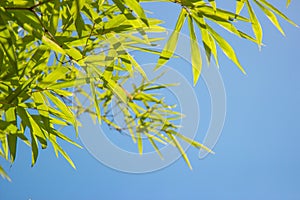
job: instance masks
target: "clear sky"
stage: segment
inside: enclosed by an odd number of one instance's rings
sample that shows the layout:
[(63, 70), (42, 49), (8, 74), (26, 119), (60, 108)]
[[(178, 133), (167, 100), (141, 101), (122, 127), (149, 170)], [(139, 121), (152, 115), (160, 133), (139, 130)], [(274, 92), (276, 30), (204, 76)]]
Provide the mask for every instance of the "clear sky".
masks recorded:
[[(34, 200), (92, 199), (189, 199), (193, 198), (214, 200), (223, 199), (235, 200), (248, 199), (296, 200), (300, 199), (300, 155), (299, 151), (300, 131), (300, 69), (298, 64), (300, 53), (300, 30), (283, 21), (282, 25), (287, 36), (283, 37), (265, 18), (261, 17), (264, 33), (264, 46), (260, 52), (256, 45), (227, 35), (235, 48), (242, 64), (247, 72), (246, 77), (228, 60), (224, 56), (220, 56), (220, 70), (226, 90), (227, 100), (227, 109), (225, 125), (220, 139), (214, 149), (216, 155), (211, 155), (202, 160), (198, 159), (198, 152), (192, 148), (187, 151), (194, 169), (190, 171), (182, 158), (163, 169), (155, 172), (143, 174), (132, 174), (120, 172), (105, 166), (98, 161), (85, 149), (81, 150), (68, 144), (63, 145), (76, 164), (78, 170), (73, 170), (62, 157), (57, 159), (51, 149), (41, 151), (36, 166), (30, 168), (31, 150), (23, 144), (19, 143), (17, 160), (11, 168), (1, 160), (13, 181), (9, 182), (0, 179), (0, 200), (17, 200), (30, 199)], [(172, 4), (147, 4), (147, 8), (153, 12), (159, 18), (167, 22), (163, 25), (168, 28), (173, 28), (179, 7)], [(201, 114), (201, 124), (200, 130), (206, 130), (209, 117), (209, 99), (201, 80), (199, 84), (197, 94), (202, 100), (200, 104)], [(285, 9), (285, 1), (275, 4), (299, 25), (300, 23), (299, 11), (300, 7), (300, 1), (294, 0), (288, 10)], [(172, 62), (169, 64), (176, 68), (181, 62)]]

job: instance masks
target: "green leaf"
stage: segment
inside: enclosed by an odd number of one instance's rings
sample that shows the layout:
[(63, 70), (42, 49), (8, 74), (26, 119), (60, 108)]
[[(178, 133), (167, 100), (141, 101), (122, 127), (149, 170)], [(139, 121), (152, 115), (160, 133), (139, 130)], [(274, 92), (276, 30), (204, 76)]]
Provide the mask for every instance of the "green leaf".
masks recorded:
[(143, 145), (141, 133), (140, 131), (137, 131), (137, 135), (136, 133), (137, 137), (137, 141), (139, 154), (142, 155), (143, 153)]
[(135, 59), (129, 54), (127, 55), (130, 60), (131, 63), (138, 72), (146, 79), (147, 79), (147, 76), (143, 69)]
[(68, 81), (64, 80), (63, 82), (59, 82), (51, 85), (47, 88), (52, 89), (58, 89), (74, 87), (86, 84), (96, 80), (96, 78), (94, 77), (89, 77), (85, 78), (78, 78), (75, 80)]
[[(151, 138), (154, 142), (154, 140), (164, 145), (168, 145), (167, 144), (164, 140), (165, 139), (160, 139), (162, 138), (155, 136), (157, 135), (152, 135), (149, 133), (145, 132), (144, 134), (149, 138), (147, 139)], [(153, 122), (148, 128), (147, 126), (147, 130), (150, 131), (151, 131), (150, 127), (154, 127), (154, 126)]]
[(17, 10), (8, 10), (6, 14), (11, 16), (9, 18), (16, 20), (18, 24), (35, 37), (39, 39), (42, 39), (43, 33), (43, 28), (39, 21), (34, 13), (28, 10), (19, 10), (15, 9)]
[(202, 6), (200, 7), (195, 9), (199, 14), (205, 16), (203, 17), (212, 18), (220, 18), (227, 21), (230, 20), (230, 21), (237, 20), (243, 21), (245, 22), (249, 22), (249, 19), (246, 18), (242, 16), (236, 14), (229, 11), (224, 10), (216, 8), (218, 9), (215, 12), (214, 9), (212, 7), (208, 6)]
[(0, 175), (3, 177), (1, 178), (7, 179), (10, 183), (11, 181), (11, 180), (7, 173), (5, 171), (0, 164)]
[[(101, 124), (101, 119), (102, 117), (101, 118), (100, 104), (99, 106), (100, 103), (97, 98), (95, 84), (94, 86), (94, 82), (90, 82), (90, 87), (92, 95), (95, 108), (97, 117), (99, 124)], [(89, 76), (91, 76), (91, 74), (92, 73), (88, 73)], [(88, 72), (89, 72), (89, 68), (88, 67)]]
[(140, 5), (138, 1), (134, 0), (123, 0), (126, 5), (135, 12), (144, 23), (148, 26), (149, 26), (148, 20), (145, 14), (144, 10)]
[[(82, 37), (82, 33), (84, 29), (85, 31), (85, 24), (83, 20), (81, 15), (81, 11), (83, 7), (85, 4), (85, 0), (75, 0), (73, 1), (73, 5), (70, 12), (74, 13), (75, 23), (76, 30), (78, 34), (79, 37)], [(74, 8), (76, 8), (76, 10), (75, 11), (71, 10)], [(75, 3), (75, 7), (74, 5)]]
[[(9, 132), (9, 134), (7, 134), (7, 139), (10, 155), (10, 159), (12, 163), (14, 162), (16, 155), (17, 141), (17, 137), (15, 133), (16, 132)], [(16, 112), (15, 107), (10, 107), (5, 113), (5, 117), (7, 122), (11, 122), (12, 123), (16, 126), (17, 126), (16, 116)]]
[(217, 6), (215, 0), (208, 0), (210, 4), (216, 13), (217, 10)]
[(94, 65), (101, 66), (103, 67), (111, 64), (116, 58), (114, 57), (110, 57), (106, 55), (103, 52), (102, 54), (94, 55), (90, 55), (85, 58), (80, 62), (84, 62), (84, 64), (89, 65)]
[(69, 107), (56, 96), (52, 94), (52, 93), (48, 91), (44, 91), (44, 92), (47, 96), (57, 107), (57, 108), (61, 110), (67, 118), (68, 121), (74, 125), (76, 124), (76, 119), (73, 113)]
[[(8, 24), (7, 24), (1, 19), (1, 15), (0, 16), (0, 30), (1, 28), (0, 35), (0, 49), (2, 49), (9, 61), (12, 68), (16, 74), (19, 74), (17, 60), (15, 46), (15, 38), (12, 31), (8, 30), (11, 29)], [(0, 13), (1, 14), (1, 11)]]
[(236, 12), (235, 10), (236, 15), (239, 15), (243, 8), (245, 4), (245, 1), (247, 0), (236, 0)]
[(36, 76), (29, 79), (22, 84), (23, 85), (18, 86), (18, 88), (8, 96), (6, 98), (6, 102), (9, 104), (15, 100), (17, 100), (17, 96), (18, 97), (25, 93), (31, 85), (38, 77), (39, 76)]
[[(145, 40), (149, 43), (148, 38), (143, 28), (142, 28), (144, 23), (145, 24), (149, 27), (149, 23), (147, 17), (142, 15), (143, 9), (141, 11), (139, 8), (140, 5), (134, 5), (137, 3), (136, 0), (117, 0), (113, 0), (114, 4), (115, 3), (126, 18), (127, 20), (123, 19), (125, 20), (124, 23), (122, 21), (118, 20), (116, 29), (118, 29), (119, 30), (122, 25), (126, 30), (126, 26), (130, 26), (136, 28), (135, 30), (136, 30), (143, 36)], [(133, 15), (131, 10), (133, 10), (133, 9), (140, 14), (140, 16), (138, 15), (139, 18), (138, 19)], [(127, 3), (132, 4), (133, 8), (129, 8), (129, 9), (124, 5), (125, 3), (124, 1), (126, 1), (126, 5)]]
[(63, 134), (58, 131), (54, 129), (52, 130), (52, 134), (53, 134), (58, 137), (67, 142), (81, 149), (83, 148), (78, 144), (72, 140), (64, 134)]
[(153, 96), (153, 95), (141, 92), (136, 93), (133, 97), (133, 100), (138, 100), (150, 102), (161, 103), (161, 101)]
[(193, 75), (193, 82), (195, 86), (200, 76), (201, 71), (202, 67), (202, 61), (200, 49), (198, 45), (198, 41), (194, 30), (193, 20), (191, 16), (188, 17), (188, 23), (190, 32), (190, 36), (191, 54), (191, 59)]
[[(217, 17), (210, 17), (212, 18), (208, 18), (220, 26), (233, 34), (237, 35), (236, 36), (244, 38), (254, 42), (257, 42), (253, 38), (245, 33), (244, 33), (236, 28), (233, 24), (233, 23), (228, 20), (225, 20), (221, 18)], [(198, 24), (200, 29), (206, 29), (205, 22), (203, 18), (199, 13), (197, 17), (197, 14), (193, 13), (193, 17)], [(201, 33), (202, 34), (203, 30)]]
[(66, 75), (66, 73), (70, 70), (66, 67), (61, 67), (63, 66), (59, 67), (58, 67), (48, 75), (44, 78), (42, 80), (39, 84), (40, 87), (46, 87), (57, 82), (60, 79), (64, 78)]
[(226, 56), (233, 61), (244, 74), (246, 74), (245, 70), (244, 70), (239, 61), (237, 57), (236, 56), (235, 52), (228, 42), (224, 39), (208, 25), (207, 24), (207, 28), (210, 33), (212, 36), (216, 41)]
[(69, 156), (61, 147), (54, 139), (50, 137), (49, 139), (52, 145), (55, 150), (56, 151), (61, 153), (62, 155), (75, 170), (76, 168), (73, 162)]
[(299, 26), (291, 20), (279, 10), (274, 6), (265, 0), (260, 0), (261, 4), (262, 3), (277, 14), (291, 24), (297, 27)]
[(49, 2), (50, 5), (50, 3), (52, 4), (51, 6), (52, 10), (51, 11), (51, 15), (49, 19), (50, 23), (49, 31), (53, 34), (51, 35), (55, 35), (56, 32), (58, 27), (60, 11), (60, 2), (59, 0), (55, 0), (52, 2)]
[(34, 165), (36, 161), (37, 155), (37, 149), (38, 147), (36, 138), (41, 144), (43, 149), (47, 147), (47, 139), (44, 133), (44, 132), (38, 124), (38, 123), (28, 111), (23, 108), (19, 107), (17, 109), (19, 115), (24, 122), (30, 129), (32, 144), (31, 143), (33, 154), (33, 161), (32, 165)]
[(31, 166), (34, 166), (37, 160), (38, 154), (38, 146), (36, 137), (33, 133), (32, 130), (30, 134), (31, 136), (31, 140), (32, 156), (32, 162)]
[(193, 14), (194, 19), (196, 22), (201, 32), (202, 40), (204, 48), (206, 53), (206, 57), (208, 61), (209, 64), (210, 62), (211, 53), (212, 53), (216, 62), (217, 66), (219, 66), (218, 61), (216, 45), (214, 40), (210, 34), (209, 33), (207, 29), (207, 27), (204, 19), (203, 16), (199, 15), (198, 16), (194, 15)]
[(42, 36), (42, 42), (46, 45), (52, 50), (57, 51), (55, 52), (60, 53), (64, 55), (66, 54), (66, 51), (58, 44), (47, 37), (46, 36)]
[(266, 15), (268, 18), (281, 33), (281, 34), (285, 36), (285, 34), (279, 23), (275, 14), (266, 8), (261, 4), (258, 1), (254, 0), (254, 1)]
[(214, 154), (214, 152), (210, 149), (204, 145), (200, 143), (185, 136), (177, 132), (170, 130), (170, 134), (171, 133), (179, 138), (183, 140), (189, 144), (190, 144), (195, 147), (199, 149), (203, 149), (210, 153)]
[(177, 137), (174, 137), (171, 133), (167, 132), (168, 135), (174, 143), (177, 148), (181, 154), (183, 158), (187, 164), (190, 169), (192, 169), (192, 167), (188, 158), (184, 150), (176, 138)]
[(17, 140), (17, 136), (13, 134), (8, 134), (7, 137), (9, 149), (11, 162), (13, 163), (16, 157)]
[(102, 6), (105, 1), (106, 0), (100, 0), (99, 2), (99, 6)]
[(163, 156), (160, 151), (155, 142), (151, 137), (148, 137), (148, 139), (151, 144), (155, 150), (162, 160), (163, 160)]
[(115, 94), (116, 94), (119, 99), (124, 103), (127, 104), (130, 98), (130, 97), (127, 91), (118, 84), (115, 80), (109, 79), (105, 79), (105, 77), (103, 77), (103, 73), (96, 67), (92, 65), (90, 66), (94, 68), (93, 69), (100, 77), (104, 79), (105, 85), (106, 86)]
[(259, 49), (262, 44), (262, 40), (263, 34), (261, 26), (251, 6), (249, 2), (249, 0), (246, 0), (248, 10), (250, 17), (250, 18), (252, 25), (252, 29), (254, 33), (256, 39), (259, 46)]
[(290, 4), (291, 2), (291, 0), (287, 0), (286, 4), (287, 8)]
[(173, 55), (178, 41), (180, 31), (184, 23), (186, 15), (186, 10), (184, 9), (182, 9), (178, 18), (175, 28), (165, 46), (163, 50), (160, 55), (159, 59), (155, 68), (157, 69), (164, 65)]

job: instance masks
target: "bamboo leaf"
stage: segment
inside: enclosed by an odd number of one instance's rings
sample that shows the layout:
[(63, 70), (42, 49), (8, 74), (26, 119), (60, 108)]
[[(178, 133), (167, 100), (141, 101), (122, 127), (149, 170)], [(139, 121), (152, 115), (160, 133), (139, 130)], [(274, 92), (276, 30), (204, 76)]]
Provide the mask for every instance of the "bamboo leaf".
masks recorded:
[(216, 8), (218, 9), (215, 12), (214, 9), (212, 7), (208, 6), (202, 6), (194, 10), (198, 12), (198, 13), (206, 17), (211, 18), (220, 18), (227, 21), (228, 20), (232, 21), (234, 20), (238, 20), (246, 22), (249, 22), (249, 18), (248, 20), (247, 18), (236, 14), (237, 13), (232, 13), (232, 12)]
[(151, 144), (155, 150), (162, 160), (163, 160), (163, 156), (160, 151), (155, 142), (151, 137), (148, 137), (148, 139)]
[(195, 86), (200, 76), (201, 71), (202, 67), (202, 61), (200, 49), (198, 45), (198, 41), (194, 30), (193, 20), (191, 16), (188, 17), (188, 22), (190, 33), (190, 40), (191, 50), (190, 48), (191, 53), (191, 57), (193, 76), (193, 83)]
[(81, 149), (82, 149), (82, 146), (81, 146), (75, 142), (65, 135), (54, 129), (52, 130), (52, 134), (53, 134), (58, 137), (67, 142)]
[(202, 15), (196, 15), (194, 14), (192, 15), (201, 32), (202, 40), (203, 45), (206, 53), (206, 57), (209, 64), (210, 62), (211, 55), (212, 53), (216, 62), (217, 66), (219, 66), (218, 62), (217, 51), (216, 45), (214, 40), (212, 37), (209, 33), (207, 29), (206, 23)]
[(243, 8), (245, 4), (245, 0), (236, 0), (236, 12), (235, 10), (236, 15), (239, 15)]
[(217, 10), (217, 6), (215, 0), (208, 0), (210, 4), (216, 13)]
[(136, 133), (137, 137), (137, 141), (139, 154), (142, 155), (143, 153), (143, 145), (141, 133), (140, 131), (137, 131), (137, 135)]
[(288, 22), (296, 27), (298, 27), (298, 25), (291, 20), (279, 10), (274, 6), (265, 0), (258, 0), (262, 3), (277, 14)]
[(128, 129), (129, 132), (134, 143), (136, 143), (136, 138), (135, 134), (133, 130), (133, 127), (135, 127), (135, 122), (132, 117), (128, 109), (127, 108), (127, 107), (123, 108), (119, 108), (123, 111), (125, 117), (125, 121), (127, 125)]
[(1, 178), (7, 179), (10, 183), (11, 181), (11, 180), (7, 173), (5, 171), (0, 164), (0, 175), (3, 177)]
[(31, 166), (34, 166), (37, 160), (38, 154), (38, 146), (36, 137), (31, 130), (31, 140), (32, 156), (32, 162)]
[(62, 154), (62, 155), (75, 170), (76, 168), (73, 162), (69, 156), (61, 147), (54, 139), (50, 137), (51, 138), (49, 138), (52, 145), (55, 150), (56, 148), (56, 151)]
[[(76, 119), (74, 115), (74, 114), (69, 107), (56, 96), (51, 93), (52, 92), (46, 91), (45, 92), (45, 93), (50, 100), (57, 106), (57, 108), (61, 110), (65, 117), (67, 117), (66, 119), (75, 126), (76, 124)], [(50, 109), (49, 110), (50, 112)]]
[(134, 0), (123, 0), (126, 5), (135, 12), (144, 23), (148, 26), (149, 26), (149, 23), (143, 8), (140, 5), (138, 1)]
[(199, 149), (203, 149), (210, 153), (214, 154), (214, 152), (212, 150), (200, 143), (185, 136), (177, 132), (170, 130), (170, 134), (171, 133), (179, 138), (183, 140), (189, 144), (190, 144), (195, 147)]
[(97, 79), (93, 77), (88, 77), (86, 78), (78, 78), (75, 80), (66, 81), (55, 83), (56, 84), (51, 84), (51, 85), (47, 87), (50, 89), (58, 89), (74, 87), (86, 84), (94, 81), (95, 80)]
[(207, 26), (208, 30), (212, 36), (216, 41), (226, 56), (233, 61), (244, 74), (246, 74), (245, 70), (244, 70), (239, 61), (235, 53), (235, 52), (228, 42), (224, 39), (208, 25)]
[[(95, 82), (90, 82), (90, 87), (92, 95), (95, 108), (97, 117), (99, 124), (101, 124), (101, 114), (100, 107), (99, 103), (97, 99), (96, 90), (94, 83)], [(89, 71), (90, 71), (88, 67), (88, 75), (90, 76), (92, 75)], [(107, 72), (107, 71), (108, 70), (104, 71)], [(109, 79), (111, 78), (110, 76)]]
[(57, 80), (61, 79), (65, 77), (65, 74), (70, 70), (66, 67), (57, 67), (57, 68), (44, 78), (43, 79), (39, 84), (39, 86), (44, 87), (48, 86), (57, 82)]
[(186, 15), (186, 13), (185, 9), (182, 9), (179, 15), (175, 28), (165, 46), (164, 47), (164, 48), (160, 55), (159, 59), (155, 68), (157, 69), (164, 65), (172, 56), (174, 53), (178, 40), (180, 31), (184, 23)]
[(190, 169), (192, 169), (191, 163), (190, 162), (185, 152), (180, 144), (176, 138), (177, 137), (174, 137), (171, 133), (167, 132), (168, 135), (174, 143), (177, 148), (181, 154), (183, 158), (187, 164)]
[(248, 10), (250, 17), (250, 18), (252, 25), (252, 29), (254, 33), (256, 39), (259, 46), (259, 48), (260, 48), (262, 44), (262, 40), (263, 34), (261, 26), (253, 10), (251, 4), (250, 6), (249, 0), (246, 0)]
[(266, 15), (268, 18), (281, 33), (281, 34), (285, 36), (285, 34), (277, 19), (276, 15), (272, 12), (266, 8), (260, 3), (258, 1), (254, 0), (254, 1)]
[(60, 53), (64, 55), (66, 54), (66, 51), (60, 46), (58, 44), (47, 37), (45, 36), (42, 37), (42, 42), (46, 45), (51, 49), (57, 52), (58, 53)]

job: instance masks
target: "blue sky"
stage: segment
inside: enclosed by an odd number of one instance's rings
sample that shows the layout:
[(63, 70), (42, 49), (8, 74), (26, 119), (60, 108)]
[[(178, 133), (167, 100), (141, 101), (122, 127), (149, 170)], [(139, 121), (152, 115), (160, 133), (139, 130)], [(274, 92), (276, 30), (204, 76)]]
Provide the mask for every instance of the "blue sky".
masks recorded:
[[(283, 21), (282, 25), (287, 36), (283, 37), (265, 18), (261, 16), (264, 33), (264, 46), (260, 52), (256, 45), (230, 36), (226, 34), (235, 48), (242, 64), (248, 73), (245, 77), (225, 56), (220, 56), (220, 70), (226, 90), (227, 100), (227, 111), (225, 124), (219, 141), (214, 149), (216, 155), (211, 155), (202, 160), (198, 160), (198, 152), (190, 147), (188, 154), (194, 169), (189, 170), (182, 158), (171, 165), (159, 171), (143, 174), (130, 174), (117, 171), (103, 165), (84, 149), (80, 150), (68, 144), (63, 145), (76, 164), (78, 170), (73, 170), (62, 157), (57, 159), (51, 149), (41, 151), (36, 166), (30, 168), (31, 150), (19, 142), (17, 162), (10, 168), (5, 165), (13, 181), (11, 183), (0, 179), (0, 200), (23, 199), (106, 199), (188, 199), (192, 198), (211, 199), (229, 199), (233, 200), (246, 199), (282, 199), (293, 200), (300, 199), (300, 155), (299, 151), (300, 131), (299, 117), (300, 113), (300, 89), (299, 78), (300, 70), (298, 65), (300, 53), (300, 30)], [(172, 28), (177, 15), (178, 7), (172, 4), (147, 4), (147, 8), (155, 13), (157, 17), (165, 21), (165, 27)], [(196, 88), (201, 102), (200, 106), (201, 114), (200, 130), (206, 130), (209, 117), (209, 99), (202, 79)], [(300, 2), (294, 0), (287, 11), (284, 2), (276, 3), (291, 19), (300, 24), (299, 12)], [(169, 62), (175, 67), (181, 62)]]

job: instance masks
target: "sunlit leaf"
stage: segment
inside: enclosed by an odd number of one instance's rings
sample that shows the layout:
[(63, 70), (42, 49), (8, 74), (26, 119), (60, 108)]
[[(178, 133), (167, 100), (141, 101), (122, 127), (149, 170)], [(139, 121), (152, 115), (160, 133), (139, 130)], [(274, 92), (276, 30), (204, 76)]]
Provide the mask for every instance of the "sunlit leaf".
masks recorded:
[(250, 18), (252, 25), (252, 29), (256, 38), (257, 42), (259, 46), (259, 48), (262, 44), (262, 40), (263, 34), (262, 29), (260, 23), (257, 18), (249, 2), (249, 0), (246, 0), (248, 10), (250, 17)]
[(238, 16), (239, 15), (243, 8), (245, 4), (245, 1), (247, 0), (236, 0), (236, 10), (235, 12)]
[(0, 175), (4, 178), (11, 182), (11, 180), (7, 173), (5, 171), (1, 166), (0, 164)]
[(291, 24), (297, 27), (299, 26), (291, 20), (279, 10), (274, 6), (265, 0), (258, 0), (265, 5), (267, 7), (277, 14)]
[(178, 18), (175, 28), (165, 46), (164, 47), (164, 48), (160, 55), (159, 59), (157, 63), (156, 68), (157, 69), (164, 65), (172, 56), (173, 55), (176, 48), (177, 43), (179, 36), (180, 31), (184, 23), (186, 15), (186, 13), (185, 9), (182, 9)]
[(181, 154), (183, 158), (189, 167), (191, 170), (192, 168), (191, 164), (184, 150), (176, 138), (177, 137), (174, 137), (171, 133), (167, 133), (168, 135), (174, 143)]
[(75, 165), (69, 156), (61, 147), (56, 141), (51, 138), (50, 137), (51, 145), (52, 143), (54, 149), (56, 149), (56, 151), (62, 154), (62, 155), (74, 169), (76, 169)]
[(242, 66), (241, 65), (236, 55), (234, 50), (233, 49), (225, 39), (223, 38), (208, 25), (207, 26), (208, 30), (212, 36), (216, 41), (226, 56), (233, 61), (244, 74), (246, 73)]
[(201, 71), (202, 67), (202, 61), (200, 49), (198, 45), (198, 41), (196, 37), (196, 35), (194, 29), (193, 21), (191, 16), (188, 17), (188, 22), (190, 33), (190, 40), (191, 50), (190, 48), (191, 54), (192, 67), (193, 75), (193, 82), (195, 86), (200, 76)]
[(275, 14), (266, 8), (260, 3), (258, 1), (254, 0), (254, 1), (261, 9), (266, 15), (269, 19), (282, 34), (282, 35), (286, 35), (285, 34), (279, 23)]

